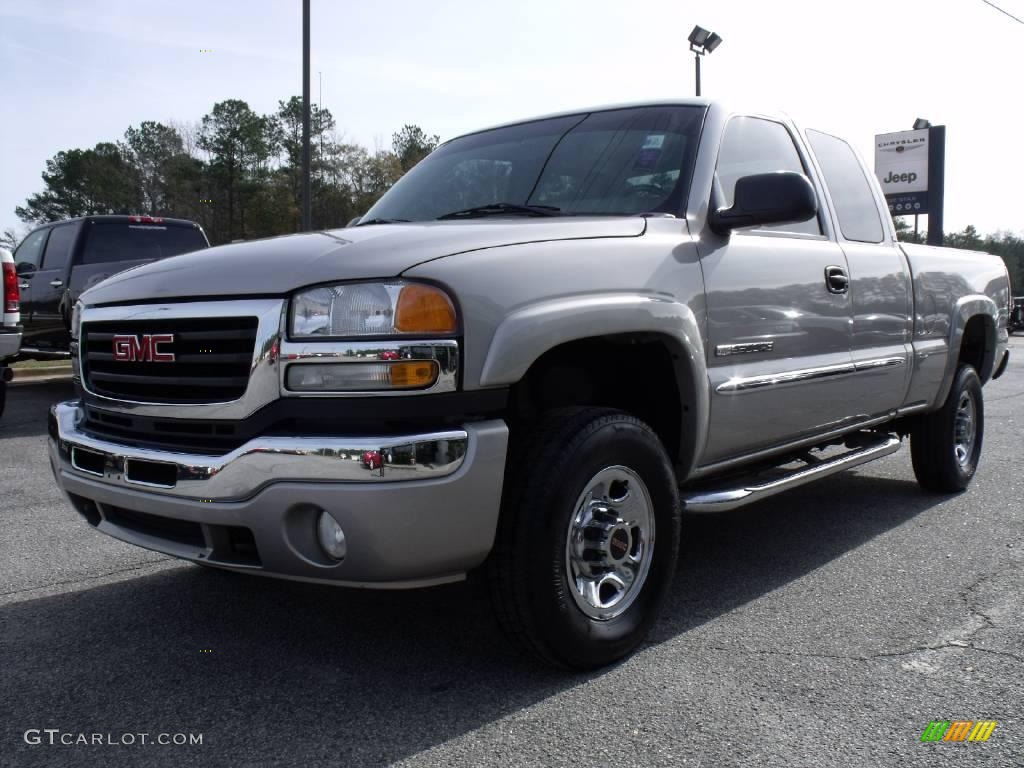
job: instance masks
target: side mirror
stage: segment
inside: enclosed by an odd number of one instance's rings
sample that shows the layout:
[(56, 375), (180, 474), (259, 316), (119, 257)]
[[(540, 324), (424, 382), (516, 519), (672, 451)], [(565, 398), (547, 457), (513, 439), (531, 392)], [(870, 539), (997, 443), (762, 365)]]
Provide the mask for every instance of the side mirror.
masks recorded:
[(744, 176), (736, 181), (732, 208), (712, 209), (709, 215), (709, 224), (713, 231), (722, 236), (734, 229), (762, 225), (793, 223), (806, 221), (817, 215), (817, 202), (814, 189), (807, 177), (799, 173), (785, 171)]
[(31, 262), (24, 261), (16, 263), (16, 274), (20, 276), (23, 275), (31, 275), (37, 270), (37, 266)]

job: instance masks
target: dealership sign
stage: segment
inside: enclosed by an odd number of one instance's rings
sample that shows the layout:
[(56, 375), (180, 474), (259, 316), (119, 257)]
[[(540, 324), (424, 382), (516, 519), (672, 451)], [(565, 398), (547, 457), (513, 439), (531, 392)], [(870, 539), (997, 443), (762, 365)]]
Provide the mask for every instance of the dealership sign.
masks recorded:
[(929, 212), (929, 128), (875, 135), (875, 172), (880, 182), (890, 210), (894, 215), (924, 214)]

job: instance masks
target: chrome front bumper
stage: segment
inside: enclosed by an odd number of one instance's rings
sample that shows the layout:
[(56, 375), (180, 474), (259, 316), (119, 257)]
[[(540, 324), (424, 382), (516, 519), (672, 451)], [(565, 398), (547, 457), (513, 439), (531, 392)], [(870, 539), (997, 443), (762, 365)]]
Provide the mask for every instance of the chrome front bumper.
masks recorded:
[[(133, 544), (194, 561), (290, 578), (363, 586), (416, 586), (456, 579), (483, 561), (493, 544), (501, 494), (508, 430), (502, 420), (469, 423), (462, 429), (396, 437), (259, 437), (223, 456), (185, 454), (138, 448), (92, 437), (78, 428), (83, 415), (78, 400), (53, 405), (50, 416), (50, 460), (56, 479), (80, 514), (98, 530)], [(322, 510), (332, 515), (346, 532), (349, 553), (340, 564), (325, 556), (315, 539), (316, 520)], [(241, 529), (252, 540), (255, 552), (235, 553), (230, 543)]]
[(84, 415), (78, 401), (68, 401), (51, 406), (51, 434), (55, 434), (59, 453), (75, 472), (116, 485), (147, 488), (161, 494), (203, 500), (231, 501), (249, 498), (271, 482), (395, 482), (448, 476), (458, 470), (465, 459), (469, 438), (466, 430), (453, 430), (412, 436), (343, 438), (337, 437), (259, 437), (224, 455), (185, 454), (134, 447), (92, 437), (77, 428)]

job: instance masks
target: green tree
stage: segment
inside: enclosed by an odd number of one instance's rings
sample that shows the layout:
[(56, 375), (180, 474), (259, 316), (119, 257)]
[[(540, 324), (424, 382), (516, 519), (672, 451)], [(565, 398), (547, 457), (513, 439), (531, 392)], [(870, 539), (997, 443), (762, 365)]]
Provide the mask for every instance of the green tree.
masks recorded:
[(5, 228), (0, 236), (0, 247), (5, 248), (13, 252), (15, 250), (21, 239), (17, 234), (13, 228)]
[(246, 236), (246, 205), (268, 172), (270, 159), (274, 156), (276, 139), (269, 119), (255, 113), (243, 100), (227, 100), (215, 104), (211, 112), (202, 118), (198, 147), (209, 153), (208, 174), (210, 179), (211, 199), (215, 199), (213, 224), (219, 240), (224, 241)]
[(906, 242), (922, 244), (925, 242), (925, 235), (919, 232), (915, 234), (913, 230), (904, 218), (899, 216), (894, 216), (893, 221), (898, 239), (902, 242)]
[(968, 225), (962, 232), (946, 233), (943, 238), (943, 244), (948, 247), (959, 248), (971, 250), (983, 250), (984, 240), (978, 233), (976, 229), (973, 225)]
[(140, 201), (134, 171), (118, 146), (112, 143), (99, 143), (91, 150), (72, 149), (60, 152), (48, 160), (43, 174), (44, 190), (29, 196), (25, 205), (16, 207), (16, 215), (26, 222), (41, 223), (91, 214), (133, 213), (140, 209)]
[(436, 148), (440, 140), (438, 135), (428, 136), (420, 126), (407, 124), (398, 132), (392, 135), (392, 150), (398, 159), (402, 172), (407, 172)]
[(175, 129), (154, 121), (143, 121), (138, 128), (129, 127), (125, 134), (123, 153), (134, 168), (139, 186), (143, 209), (151, 215), (168, 214), (167, 194), (172, 170), (180, 170), (171, 164), (184, 153), (182, 139)]
[[(129, 127), (120, 143), (101, 143), (90, 149), (68, 149), (48, 159), (41, 189), (15, 210), (25, 222), (36, 223), (90, 214), (140, 212), (198, 220), (214, 244), (297, 231), (300, 223), (301, 189), (302, 99), (294, 96), (279, 103), (275, 113), (261, 116), (240, 99), (221, 100), (199, 122), (147, 121)], [(437, 146), (439, 138), (410, 123), (393, 135), (393, 148), (372, 150), (337, 138), (335, 120), (330, 111), (313, 105), (311, 116), (313, 225), (317, 228), (339, 227), (365, 211), (403, 175)]]

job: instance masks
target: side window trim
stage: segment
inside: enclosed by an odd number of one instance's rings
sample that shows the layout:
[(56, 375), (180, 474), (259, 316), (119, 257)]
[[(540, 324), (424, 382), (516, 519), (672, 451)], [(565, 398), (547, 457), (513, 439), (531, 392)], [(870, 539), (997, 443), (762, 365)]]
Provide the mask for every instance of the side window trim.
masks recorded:
[(729, 116), (724, 122), (712, 176), (712, 200), (719, 194), (718, 170), (724, 138), (731, 123), (738, 119), (753, 119), (780, 125), (789, 137), (803, 170), (804, 175), (808, 178), (814, 188), (819, 204), (817, 218), (819, 233), (751, 228), (736, 229), (733, 234), (745, 236), (793, 237), (810, 240), (834, 240), (835, 236), (827, 215), (823, 216), (822, 195), (824, 184), (818, 179), (817, 168), (811, 164), (813, 156), (808, 147), (803, 144), (802, 137), (789, 128), (786, 122), (775, 117), (746, 113), (737, 113)]

